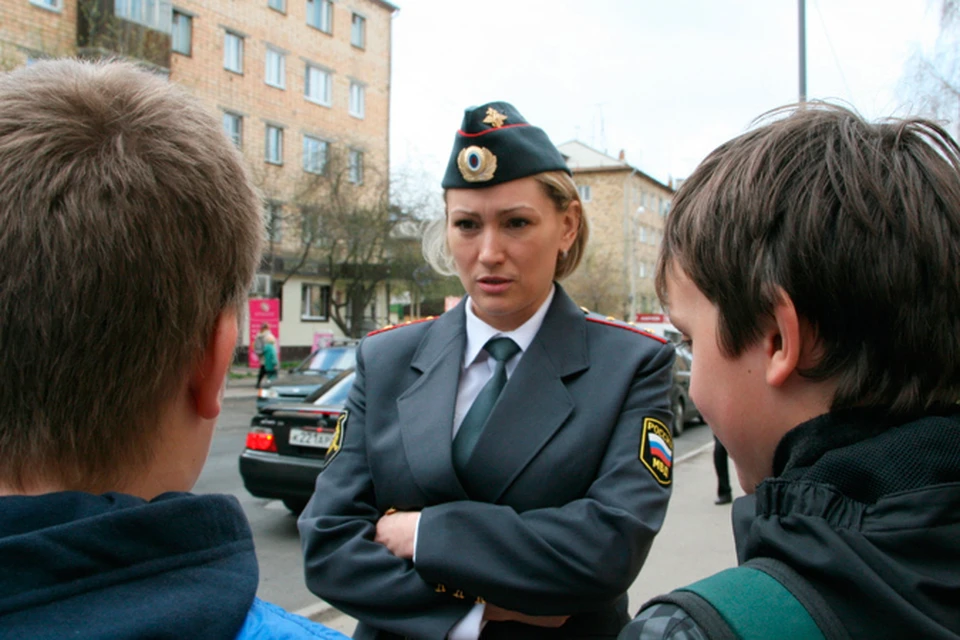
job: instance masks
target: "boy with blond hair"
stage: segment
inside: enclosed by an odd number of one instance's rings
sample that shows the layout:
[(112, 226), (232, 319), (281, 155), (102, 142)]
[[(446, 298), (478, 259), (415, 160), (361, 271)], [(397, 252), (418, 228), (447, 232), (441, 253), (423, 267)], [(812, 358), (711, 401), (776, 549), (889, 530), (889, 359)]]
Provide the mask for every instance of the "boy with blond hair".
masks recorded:
[(791, 111), (774, 113), (771, 121), (715, 149), (680, 188), (667, 224), (657, 271), (657, 287), (673, 321), (693, 347), (691, 396), (735, 463), (745, 496), (734, 503), (734, 527), (740, 566), (650, 601), (621, 635), (621, 639), (778, 638), (960, 638), (960, 320), (960, 148), (938, 125), (917, 118), (870, 124), (847, 109), (813, 103)]
[(259, 257), (261, 238), (260, 204), (237, 153), (213, 118), (176, 86), (129, 63), (89, 63), (61, 60), (41, 62), (0, 76), (0, 347), (4, 354), (0, 400), (0, 636), (23, 638), (343, 638), (339, 634), (255, 599), (259, 575), (250, 529), (237, 500), (231, 496), (190, 494), (209, 451), (246, 295)]

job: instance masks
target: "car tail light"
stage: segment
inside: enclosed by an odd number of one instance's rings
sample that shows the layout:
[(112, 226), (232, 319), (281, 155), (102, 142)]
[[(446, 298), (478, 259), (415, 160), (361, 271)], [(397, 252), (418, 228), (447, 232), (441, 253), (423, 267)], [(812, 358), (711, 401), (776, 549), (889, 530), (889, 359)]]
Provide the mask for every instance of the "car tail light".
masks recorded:
[(248, 433), (246, 439), (246, 448), (252, 450), (258, 451), (277, 452), (277, 447), (272, 429), (260, 427), (253, 427)]

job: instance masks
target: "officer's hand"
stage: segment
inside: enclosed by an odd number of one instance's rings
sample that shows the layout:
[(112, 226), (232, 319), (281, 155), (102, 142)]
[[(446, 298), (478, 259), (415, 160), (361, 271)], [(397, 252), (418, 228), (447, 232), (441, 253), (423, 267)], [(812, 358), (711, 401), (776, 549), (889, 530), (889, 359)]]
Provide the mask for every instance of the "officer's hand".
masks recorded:
[(397, 557), (409, 559), (413, 559), (414, 551), (414, 539), (420, 512), (389, 512), (377, 521), (375, 541), (384, 545)]
[(539, 616), (529, 615), (505, 609), (486, 602), (484, 610), (484, 619), (491, 621), (514, 621), (535, 626), (551, 628), (556, 628), (560, 627), (567, 621), (570, 616)]

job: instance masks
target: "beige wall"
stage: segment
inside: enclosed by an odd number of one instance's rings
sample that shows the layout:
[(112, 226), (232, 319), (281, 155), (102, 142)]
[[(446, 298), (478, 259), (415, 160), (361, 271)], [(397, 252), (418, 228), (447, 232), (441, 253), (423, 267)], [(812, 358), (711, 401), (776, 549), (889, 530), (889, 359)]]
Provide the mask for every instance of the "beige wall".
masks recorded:
[(672, 190), (628, 168), (603, 171), (580, 170), (575, 172), (574, 178), (578, 186), (589, 186), (591, 199), (584, 204), (592, 229), (586, 258), (576, 273), (564, 285), (579, 303), (601, 313), (623, 319), (630, 319), (630, 265), (633, 264), (633, 284), (636, 312), (654, 312), (660, 309), (654, 289), (653, 273), (668, 207), (673, 195)]

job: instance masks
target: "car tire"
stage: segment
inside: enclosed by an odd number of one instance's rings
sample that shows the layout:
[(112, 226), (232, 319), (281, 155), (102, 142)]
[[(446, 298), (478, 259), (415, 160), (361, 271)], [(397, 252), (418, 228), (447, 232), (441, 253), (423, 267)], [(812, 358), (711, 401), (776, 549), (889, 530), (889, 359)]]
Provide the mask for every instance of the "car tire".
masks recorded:
[(289, 498), (282, 501), (285, 507), (295, 515), (299, 516), (306, 507), (308, 500), (302, 499)]
[(685, 410), (683, 400), (678, 397), (673, 401), (672, 410), (674, 415), (671, 429), (673, 437), (678, 437), (683, 434), (685, 423)]

